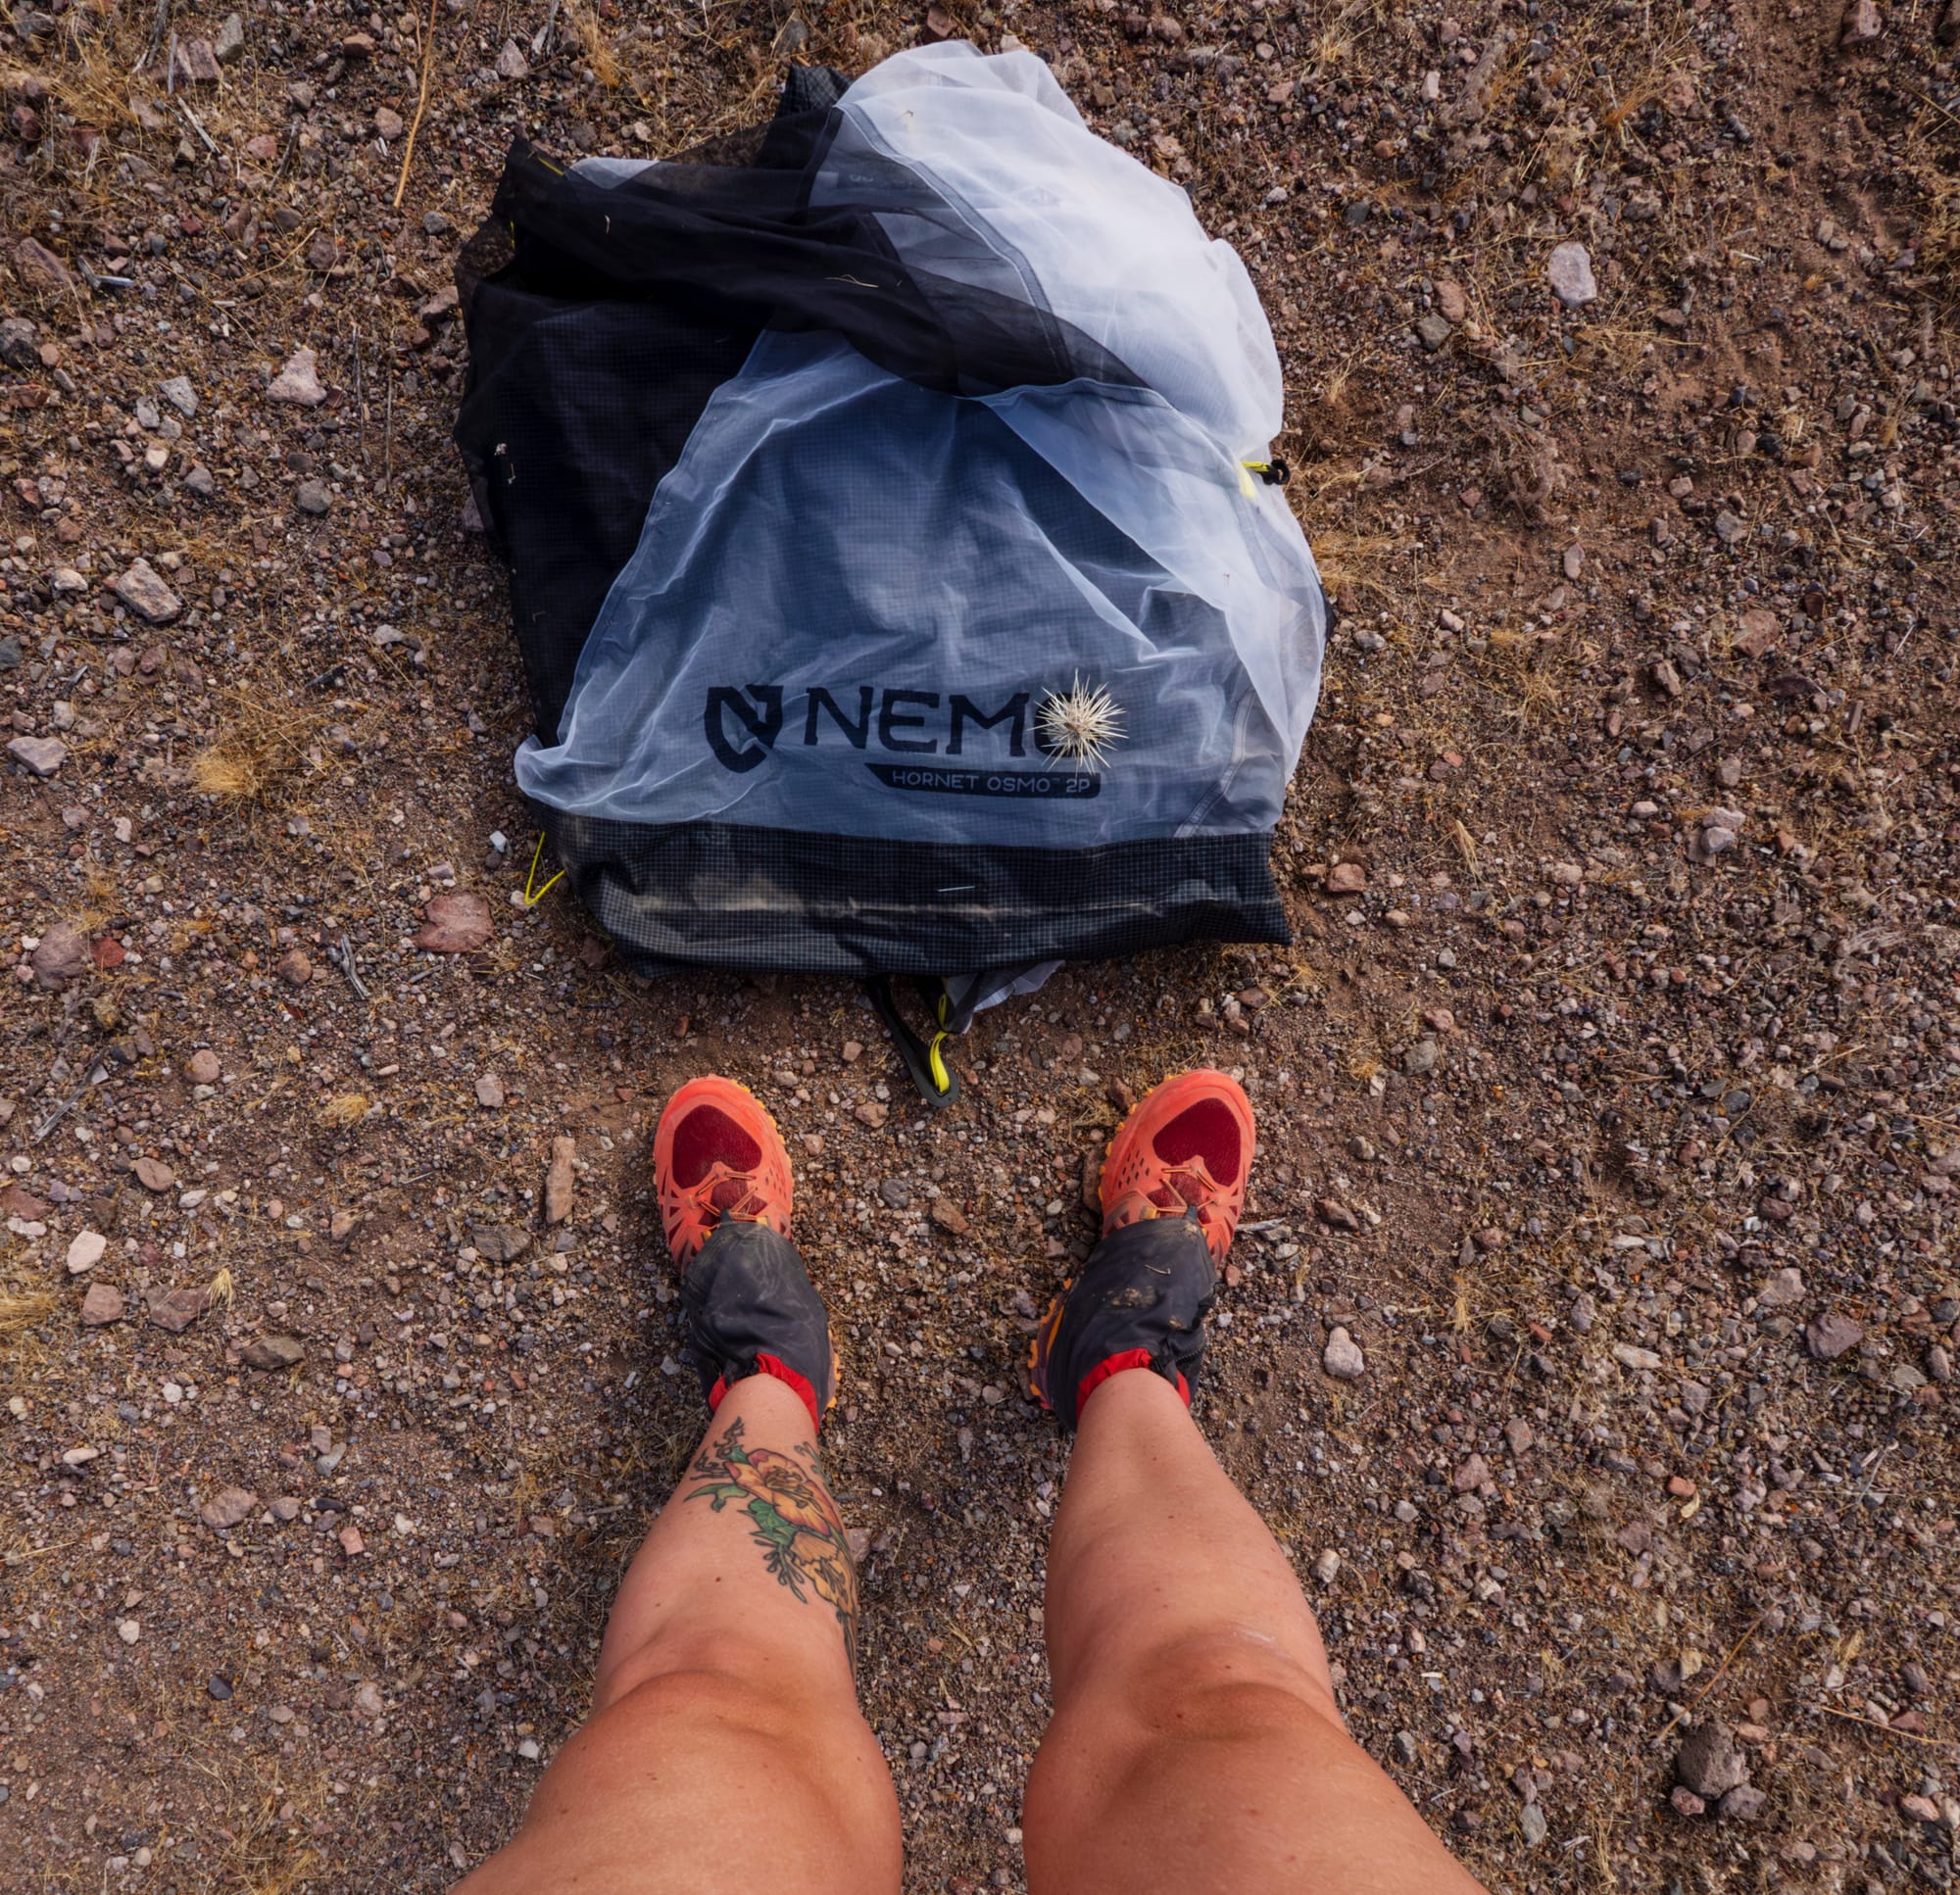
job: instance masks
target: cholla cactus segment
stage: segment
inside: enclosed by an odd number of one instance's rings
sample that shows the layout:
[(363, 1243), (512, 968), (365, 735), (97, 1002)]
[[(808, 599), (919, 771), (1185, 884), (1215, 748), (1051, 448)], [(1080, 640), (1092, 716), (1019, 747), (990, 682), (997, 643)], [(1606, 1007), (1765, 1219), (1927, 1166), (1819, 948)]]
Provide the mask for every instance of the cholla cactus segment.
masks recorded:
[(1078, 672), (1067, 691), (1052, 691), (1042, 700), (1036, 714), (1036, 733), (1041, 747), (1050, 756), (1095, 767), (1108, 767), (1108, 750), (1126, 736), (1123, 711), (1105, 686), (1085, 683)]

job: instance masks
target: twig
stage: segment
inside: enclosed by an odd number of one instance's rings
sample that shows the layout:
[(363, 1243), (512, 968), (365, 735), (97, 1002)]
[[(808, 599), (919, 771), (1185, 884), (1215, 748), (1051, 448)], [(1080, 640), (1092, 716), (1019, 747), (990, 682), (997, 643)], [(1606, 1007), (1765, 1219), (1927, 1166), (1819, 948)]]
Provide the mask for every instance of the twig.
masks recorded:
[(1663, 1742), (1675, 1726), (1692, 1710), (1697, 1708), (1706, 1699), (1767, 1617), (1764, 1612), (1749, 1626), (1731, 1649), (1690, 1705), (1673, 1716), (1659, 1734), (1656, 1743)]
[(368, 423), (368, 412), (358, 321), (351, 324), (353, 350), (355, 389), (359, 413), (357, 448), (365, 464), (368, 459), (366, 444), (366, 427)]
[(288, 137), (278, 165), (268, 187), (269, 194), (277, 187), (295, 145), (300, 127), (300, 120), (296, 115), (289, 129)]
[(424, 36), (423, 55), (416, 108), (405, 143), (401, 170), (392, 209), (400, 210), (406, 189), (416, 137), (426, 105), (433, 55), (436, 18), (436, 0), (430, 0), (429, 17)]
[(392, 469), (393, 407), (393, 378), (392, 362), (388, 360), (384, 349), (383, 358), (386, 380), (385, 421), (384, 430), (384, 466), (383, 491), (392, 497), (393, 491)]
[(349, 937), (344, 931), (337, 948), (330, 943), (327, 948), (327, 955), (344, 975), (358, 997), (365, 1002), (371, 997), (359, 976)]
[(1954, 1739), (1945, 1739), (1898, 1729), (1891, 1725), (1817, 1703), (1810, 1708), (1824, 1715), (1876, 1729), (1886, 1734), (1938, 1748), (1960, 1748)]
[(552, 0), (546, 21), (533, 38), (531, 45), (532, 58), (541, 57), (549, 40), (560, 10), (561, 0)]
[(169, 20), (172, 0), (158, 0), (155, 23), (149, 44), (132, 71), (132, 74), (143, 70), (156, 55), (161, 45)]
[(213, 155), (217, 155), (219, 149), (186, 102), (182, 100), (175, 100), (176, 104), (207, 148)]
[(93, 1064), (74, 1092), (45, 1119), (41, 1123), (32, 1134), (32, 1142), (37, 1143), (43, 1141), (60, 1121), (74, 1106), (88, 1089), (94, 1069)]

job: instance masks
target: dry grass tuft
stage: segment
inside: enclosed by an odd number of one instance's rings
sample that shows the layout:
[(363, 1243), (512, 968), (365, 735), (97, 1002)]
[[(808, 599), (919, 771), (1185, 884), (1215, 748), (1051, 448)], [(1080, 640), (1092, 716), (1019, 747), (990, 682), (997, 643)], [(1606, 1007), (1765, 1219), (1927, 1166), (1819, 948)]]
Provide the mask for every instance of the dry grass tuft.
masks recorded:
[(0, 1288), (0, 1340), (10, 1339), (34, 1328), (61, 1307), (62, 1297), (52, 1289), (27, 1289)]
[(212, 743), (194, 756), (189, 766), (192, 787), (198, 794), (240, 806), (269, 806), (286, 802), (291, 785), (306, 764), (309, 747), (317, 736), (320, 721), (318, 714), (297, 711), (261, 690), (243, 686), (230, 692), (231, 715)]
[(611, 40), (600, 24), (595, 11), (572, 0), (565, 8), (565, 16), (579, 43), (581, 50), (597, 83), (608, 91), (618, 88), (625, 75), (625, 70)]
[(318, 1114), (319, 1123), (330, 1129), (349, 1129), (361, 1123), (371, 1109), (373, 1101), (356, 1091), (333, 1095), (323, 1102)]

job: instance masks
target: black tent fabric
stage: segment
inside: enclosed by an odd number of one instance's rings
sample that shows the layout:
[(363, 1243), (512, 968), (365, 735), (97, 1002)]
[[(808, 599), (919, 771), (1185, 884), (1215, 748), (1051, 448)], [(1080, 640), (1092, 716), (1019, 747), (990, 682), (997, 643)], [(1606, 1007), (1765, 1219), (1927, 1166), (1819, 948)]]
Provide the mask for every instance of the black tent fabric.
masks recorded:
[(1277, 358), (1238, 259), (1201, 236), (1182, 195), (1088, 132), (1039, 61), (950, 46), (903, 54), (852, 85), (822, 68), (794, 72), (771, 122), (671, 161), (560, 166), (520, 140), (458, 271), (471, 363), (456, 431), (487, 533), (510, 567), (513, 612), (537, 723), (517, 769), (582, 899), (640, 964), (950, 975), (1113, 954), (1198, 938), (1283, 941), (1286, 929), (1267, 864), (1271, 831), (1316, 696), (1325, 608), (1303, 537), (1262, 472), (1279, 420)]

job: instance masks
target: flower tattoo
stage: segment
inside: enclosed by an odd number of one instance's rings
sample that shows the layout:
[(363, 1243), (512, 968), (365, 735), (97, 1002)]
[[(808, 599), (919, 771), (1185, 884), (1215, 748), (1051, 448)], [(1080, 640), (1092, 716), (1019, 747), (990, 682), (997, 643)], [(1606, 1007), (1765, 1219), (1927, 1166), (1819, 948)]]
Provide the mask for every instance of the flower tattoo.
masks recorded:
[(833, 1608), (855, 1672), (858, 1603), (858, 1579), (842, 1518), (822, 1482), (821, 1460), (814, 1446), (802, 1446), (793, 1454), (744, 1444), (744, 1422), (736, 1417), (714, 1443), (705, 1445), (690, 1470), (690, 1479), (703, 1482), (684, 1495), (684, 1499), (707, 1498), (717, 1514), (732, 1502), (740, 1506), (753, 1524), (755, 1543), (763, 1549), (765, 1568), (802, 1602), (813, 1594)]

